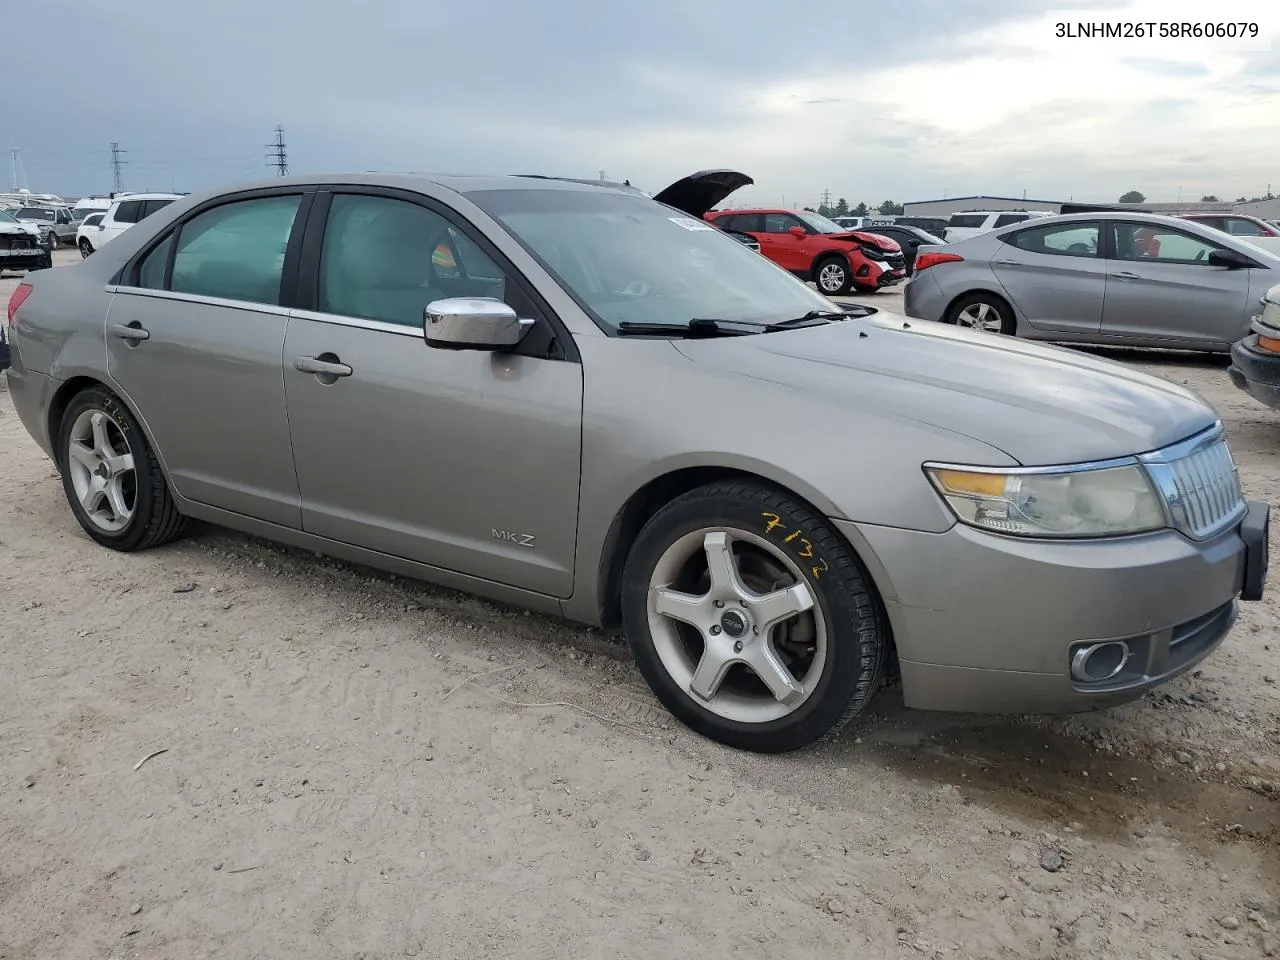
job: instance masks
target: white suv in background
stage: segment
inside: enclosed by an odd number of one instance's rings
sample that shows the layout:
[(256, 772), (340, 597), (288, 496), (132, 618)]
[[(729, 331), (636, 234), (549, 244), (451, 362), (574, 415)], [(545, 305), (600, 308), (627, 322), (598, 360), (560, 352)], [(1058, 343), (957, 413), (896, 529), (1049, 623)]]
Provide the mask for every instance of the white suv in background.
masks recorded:
[(136, 223), (172, 202), (181, 199), (183, 195), (170, 193), (141, 193), (118, 197), (113, 201), (97, 227), (83, 233), (82, 237), (90, 242), (91, 252), (98, 249)]
[(1009, 211), (968, 211), (952, 214), (945, 229), (944, 238), (947, 242), (953, 242), (995, 229), (1026, 221), (1030, 219), (1056, 215), (1051, 211)]

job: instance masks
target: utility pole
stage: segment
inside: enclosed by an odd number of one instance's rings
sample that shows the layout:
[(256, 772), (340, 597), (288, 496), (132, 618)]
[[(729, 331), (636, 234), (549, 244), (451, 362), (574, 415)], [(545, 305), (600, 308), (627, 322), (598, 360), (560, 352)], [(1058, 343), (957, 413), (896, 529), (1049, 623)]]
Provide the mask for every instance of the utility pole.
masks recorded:
[(26, 177), (18, 147), (11, 147), (9, 150), (10, 157), (11, 191), (16, 192), (27, 187)]
[(275, 130), (276, 136), (274, 142), (267, 145), (268, 151), (267, 157), (268, 165), (275, 168), (278, 176), (284, 177), (288, 174), (287, 151), (287, 146), (284, 139), (284, 131), (282, 125), (276, 125)]
[(122, 179), (122, 166), (128, 162), (122, 159), (123, 154), (127, 152), (120, 149), (118, 142), (111, 142), (111, 163), (113, 175), (113, 192), (117, 193), (121, 192), (123, 188)]

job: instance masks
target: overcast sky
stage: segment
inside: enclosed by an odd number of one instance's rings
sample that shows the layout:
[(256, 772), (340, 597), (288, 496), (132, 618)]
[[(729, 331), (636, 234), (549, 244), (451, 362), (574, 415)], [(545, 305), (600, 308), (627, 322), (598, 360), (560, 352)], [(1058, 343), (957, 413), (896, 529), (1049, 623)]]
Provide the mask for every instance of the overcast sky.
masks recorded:
[(988, 194), (1046, 199), (1111, 200), (1133, 188), (1153, 199), (1254, 196), (1280, 186), (1280, 48), (1244, 50), (1224, 43), (1057, 39), (1055, 19), (1206, 20), (1225, 9), (1234, 20), (1260, 19), (1268, 40), (1280, 29), (1280, 2), (965, 0), (807, 0), (649, 0), (644, 4), (551, 0), (103, 0), (8, 0), (9, 39), (1, 56), (11, 96), (0, 116), (0, 146), (18, 146), (29, 188), (72, 195), (111, 189), (110, 140), (126, 149), (125, 189), (197, 189), (261, 177), (275, 123), (284, 124), (291, 172), (378, 170), (607, 175), (654, 191), (692, 170), (731, 166), (756, 178), (734, 201), (815, 205), (825, 188), (852, 203)]

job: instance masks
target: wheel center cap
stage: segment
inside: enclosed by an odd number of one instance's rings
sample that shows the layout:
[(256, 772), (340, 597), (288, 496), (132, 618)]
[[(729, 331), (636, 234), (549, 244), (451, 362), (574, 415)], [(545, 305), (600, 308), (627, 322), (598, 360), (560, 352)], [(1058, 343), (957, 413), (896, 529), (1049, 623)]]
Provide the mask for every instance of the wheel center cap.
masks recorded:
[(732, 638), (739, 638), (745, 634), (748, 626), (747, 621), (743, 614), (735, 610), (731, 610), (724, 613), (720, 620), (720, 625), (725, 634)]
[(94, 472), (104, 479), (108, 478), (110, 474), (110, 470), (108, 466), (105, 462), (101, 462)]

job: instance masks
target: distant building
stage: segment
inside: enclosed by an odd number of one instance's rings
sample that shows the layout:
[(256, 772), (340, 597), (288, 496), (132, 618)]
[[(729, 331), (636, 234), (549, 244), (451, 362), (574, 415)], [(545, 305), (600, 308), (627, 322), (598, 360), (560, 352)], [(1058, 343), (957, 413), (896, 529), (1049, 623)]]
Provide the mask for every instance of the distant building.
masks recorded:
[(1253, 201), (1236, 203), (1232, 205), (1232, 212), (1237, 214), (1253, 216), (1269, 220), (1275, 220), (1280, 219), (1280, 197)]
[(962, 197), (910, 202), (904, 203), (904, 215), (909, 216), (949, 217), (951, 214), (979, 210), (1028, 210), (1047, 211), (1055, 213), (1061, 212), (1062, 202), (1021, 198), (982, 196), (966, 196)]

